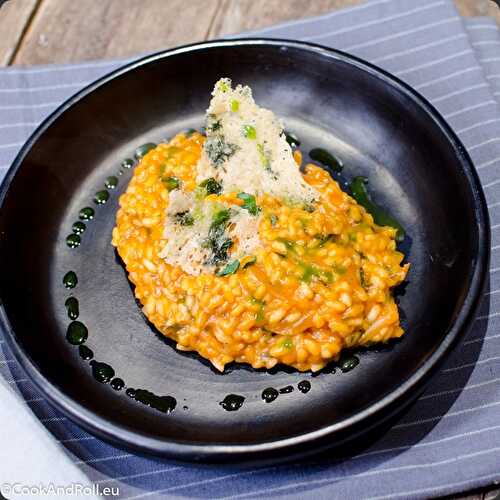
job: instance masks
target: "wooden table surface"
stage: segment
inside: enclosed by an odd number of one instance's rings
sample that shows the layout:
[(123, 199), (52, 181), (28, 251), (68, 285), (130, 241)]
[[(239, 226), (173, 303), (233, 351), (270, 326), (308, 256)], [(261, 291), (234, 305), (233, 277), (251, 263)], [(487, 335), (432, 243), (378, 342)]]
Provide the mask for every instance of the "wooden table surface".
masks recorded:
[[(8, 0), (0, 9), (0, 66), (63, 63), (109, 58), (119, 58), (170, 47), (191, 42), (220, 37), (229, 34), (263, 27), (288, 20), (320, 14), (333, 10), (361, 3), (365, 0), (127, 0)], [(468, 16), (488, 15), (495, 17), (500, 26), (500, 10), (493, 0), (454, 0), (461, 14)], [(465, 500), (491, 500), (500, 498), (500, 489), (486, 488), (482, 490), (453, 497)]]

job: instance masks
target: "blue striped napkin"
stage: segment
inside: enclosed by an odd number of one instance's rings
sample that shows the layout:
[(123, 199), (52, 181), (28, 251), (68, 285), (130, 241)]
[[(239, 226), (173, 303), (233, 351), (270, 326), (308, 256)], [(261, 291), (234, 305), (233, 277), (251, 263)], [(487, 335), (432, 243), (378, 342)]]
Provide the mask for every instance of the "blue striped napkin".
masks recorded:
[[(459, 17), (451, 0), (376, 0), (319, 17), (287, 23), (248, 34), (306, 40), (345, 50), (379, 65), (407, 82), (429, 99), (446, 118), (465, 144), (474, 161), (485, 190), (492, 222), (492, 257), (490, 287), (474, 327), (462, 345), (436, 377), (426, 392), (392, 428), (366, 450), (343, 461), (325, 458), (314, 458), (295, 464), (253, 469), (175, 464), (127, 453), (91, 436), (50, 407), (26, 378), (1, 338), (0, 373), (18, 392), (72, 460), (90, 479), (102, 486), (119, 486), (122, 498), (252, 498), (285, 496), (299, 499), (423, 498), (476, 488), (500, 480), (500, 332), (500, 188), (500, 41), (498, 29), (493, 20), (483, 17), (465, 21)], [(63, 100), (84, 85), (120, 65), (115, 61), (62, 66), (4, 69), (0, 70), (0, 173), (4, 175), (16, 153), (33, 128)]]

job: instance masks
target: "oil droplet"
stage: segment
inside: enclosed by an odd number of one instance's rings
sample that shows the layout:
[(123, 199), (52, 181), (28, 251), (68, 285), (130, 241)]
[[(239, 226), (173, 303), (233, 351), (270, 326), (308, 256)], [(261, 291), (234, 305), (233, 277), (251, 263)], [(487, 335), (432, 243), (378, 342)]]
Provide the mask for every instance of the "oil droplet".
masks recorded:
[(219, 403), (226, 411), (235, 411), (239, 410), (242, 406), (244, 402), (245, 398), (243, 396), (232, 394), (230, 394), (225, 397), (223, 401)]
[(311, 384), (309, 381), (305, 380), (300, 382), (299, 381), (298, 387), (299, 391), (305, 394), (309, 392), (311, 388)]
[(279, 389), (279, 393), (281, 394), (285, 394), (293, 392), (294, 389), (293, 386), (290, 385), (283, 388)]
[(79, 218), (82, 220), (89, 221), (93, 219), (95, 214), (94, 209), (90, 207), (86, 207), (82, 209), (81, 209), (79, 213)]
[(164, 413), (171, 413), (175, 408), (177, 404), (176, 399), (171, 396), (159, 396), (149, 391), (142, 389), (132, 389), (130, 388), (126, 390), (126, 394), (133, 399), (145, 405), (160, 411)]
[(109, 189), (115, 189), (118, 184), (118, 178), (115, 176), (110, 176), (106, 179), (105, 183), (105, 187)]
[(99, 362), (94, 360), (89, 363), (91, 364), (93, 377), (99, 382), (103, 383), (107, 383), (114, 377), (115, 373), (114, 369), (109, 365), (105, 363)]
[(109, 192), (106, 190), (101, 190), (96, 193), (94, 197), (94, 202), (99, 205), (105, 204), (109, 199)]
[(125, 385), (124, 381), (120, 378), (114, 378), (110, 383), (110, 385), (114, 390), (119, 391), (123, 389)]
[(75, 272), (73, 271), (69, 271), (64, 275), (63, 279), (63, 283), (66, 288), (70, 289), (75, 288), (78, 282), (77, 276)]
[(339, 362), (340, 370), (344, 373), (348, 372), (355, 368), (359, 363), (359, 358), (353, 355), (348, 355), (346, 356), (341, 358)]
[(144, 156), (151, 150), (158, 146), (154, 143), (147, 143), (138, 147), (135, 151), (134, 155), (137, 160), (139, 160)]
[(327, 150), (320, 148), (313, 148), (309, 153), (310, 158), (315, 161), (323, 165), (332, 169), (333, 171), (338, 172), (342, 171), (343, 167), (343, 163)]
[(295, 134), (291, 132), (284, 131), (285, 138), (289, 145), (294, 148), (299, 147), (301, 142)]
[(124, 172), (121, 168), (117, 173), (118, 176), (122, 176)]
[(88, 336), (88, 330), (84, 324), (79, 321), (73, 321), (68, 325), (66, 337), (69, 343), (73, 345), (78, 345), (82, 344), (87, 340)]
[(89, 360), (93, 358), (94, 356), (94, 354), (92, 350), (85, 345), (80, 345), (79, 348), (79, 353), (80, 357), (84, 360)]
[(78, 235), (82, 234), (85, 230), (86, 229), (86, 225), (82, 222), (81, 221), (77, 221), (72, 225), (72, 229), (74, 233)]
[(121, 166), (126, 169), (129, 169), (133, 167), (134, 165), (134, 160), (129, 158), (126, 158), (121, 162)]
[(68, 235), (66, 239), (66, 243), (68, 247), (73, 249), (78, 247), (79, 245), (80, 247), (81, 240), (80, 236), (76, 234), (72, 233), (73, 234)]
[(65, 305), (67, 310), (68, 317), (72, 320), (76, 320), (78, 318), (79, 314), (79, 305), (78, 300), (74, 297), (70, 297), (65, 301)]
[(184, 404), (183, 409), (184, 410), (188, 410), (189, 409), (187, 405), (186, 407)]
[(262, 398), (266, 403), (270, 403), (277, 399), (279, 395), (279, 392), (274, 388), (270, 387), (265, 389), (262, 393)]

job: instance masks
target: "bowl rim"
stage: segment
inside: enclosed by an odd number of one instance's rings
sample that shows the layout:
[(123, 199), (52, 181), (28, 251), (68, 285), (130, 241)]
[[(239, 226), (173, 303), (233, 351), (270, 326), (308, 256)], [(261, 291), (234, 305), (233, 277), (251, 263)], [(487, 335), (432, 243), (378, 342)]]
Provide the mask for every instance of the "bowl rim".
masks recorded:
[[(474, 217), (476, 221), (478, 234), (478, 250), (467, 293), (462, 306), (446, 336), (436, 349), (410, 377), (370, 406), (342, 420), (304, 434), (252, 444), (202, 443), (198, 444), (172, 441), (146, 436), (97, 415), (59, 389), (39, 372), (34, 361), (25, 351), (9, 321), (4, 302), (0, 299), (0, 326), (4, 329), (8, 343), (15, 357), (39, 390), (57, 408), (92, 434), (132, 449), (156, 455), (174, 457), (184, 460), (208, 460), (223, 457), (232, 459), (254, 457), (265, 452), (278, 453), (297, 445), (316, 444), (329, 437), (330, 445), (345, 441), (335, 441), (331, 438), (370, 420), (379, 422), (388, 418), (383, 414), (411, 395), (415, 397), (432, 374), (463, 336), (471, 325), (480, 302), (488, 273), (490, 253), (490, 224), (486, 202), (479, 178), (472, 161), (460, 139), (433, 105), (406, 83), (381, 68), (348, 53), (313, 43), (287, 39), (257, 37), (209, 41), (189, 44), (153, 53), (123, 65), (94, 81), (67, 99), (45, 118), (27, 140), (13, 161), (0, 187), (0, 206), (1, 210), (13, 179), (34, 144), (53, 122), (75, 104), (102, 86), (123, 75), (153, 62), (182, 54), (213, 49), (252, 46), (266, 47), (270, 46), (297, 49), (349, 64), (377, 78), (387, 85), (393, 87), (420, 107), (441, 131), (451, 145), (457, 158), (457, 166), (466, 177), (474, 204)], [(374, 424), (362, 430), (369, 430)]]

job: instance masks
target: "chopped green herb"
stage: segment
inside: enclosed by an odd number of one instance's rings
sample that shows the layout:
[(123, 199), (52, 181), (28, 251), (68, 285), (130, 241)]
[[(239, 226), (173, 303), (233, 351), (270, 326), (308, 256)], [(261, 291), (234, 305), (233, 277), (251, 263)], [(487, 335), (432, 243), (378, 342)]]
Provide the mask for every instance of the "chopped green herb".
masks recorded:
[(303, 210), (309, 213), (313, 213), (315, 211), (315, 207), (314, 207), (313, 203), (304, 203), (303, 208)]
[(167, 177), (162, 177), (161, 180), (162, 182), (166, 187), (169, 192), (173, 190), (178, 189), (180, 185), (180, 181), (178, 178), (171, 176)]
[(176, 214), (174, 216), (175, 222), (183, 226), (192, 226), (194, 223), (194, 218), (192, 214), (188, 211), (184, 211)]
[(232, 113), (233, 112), (237, 112), (239, 109), (240, 104), (238, 100), (234, 99), (232, 99), (230, 104)]
[(245, 263), (242, 265), (242, 269), (244, 269), (256, 263), (256, 259), (257, 260), (255, 256), (251, 256), (251, 257), (247, 259)]
[(291, 147), (296, 147), (300, 146), (300, 142), (298, 138), (295, 134), (291, 132), (283, 131), (284, 134), (287, 142)]
[(290, 337), (284, 337), (286, 338), (282, 340), (281, 345), (284, 348), (288, 350), (291, 350), (293, 347), (294, 346), (293, 341)]
[(197, 130), (193, 128), (188, 128), (190, 129), (187, 129), (185, 133), (186, 137), (190, 137), (192, 135), (197, 132)]
[(221, 166), (224, 162), (236, 152), (239, 148), (236, 144), (226, 143), (224, 137), (221, 135), (207, 139), (204, 147), (207, 154), (211, 162), (216, 168)]
[(265, 302), (254, 298), (252, 298), (252, 302), (259, 305), (259, 308), (256, 314), (256, 316), (255, 320), (257, 325), (260, 326), (265, 321), (265, 317), (264, 312)]
[(360, 283), (362, 287), (362, 288), (366, 290), (368, 286), (368, 284), (365, 273), (362, 267), (360, 267), (359, 271)]
[(401, 224), (393, 217), (383, 209), (373, 202), (367, 190), (368, 178), (359, 176), (361, 177), (355, 177), (350, 184), (350, 188), (353, 198), (371, 214), (375, 223), (380, 226), (389, 226), (394, 228), (397, 230), (396, 235), (396, 241), (400, 242), (404, 240), (405, 236), (405, 231)]
[(220, 229), (221, 226), (225, 226), (226, 224), (229, 220), (231, 215), (229, 209), (222, 209), (215, 213), (213, 217), (212, 223), (210, 228), (210, 232), (216, 231), (216, 230)]
[(313, 276), (319, 279), (325, 283), (333, 283), (333, 274), (329, 271), (325, 271), (318, 268), (310, 264), (301, 263), (301, 267), (303, 268), (303, 272), (301, 280), (307, 283), (311, 283)]
[(210, 194), (217, 194), (221, 193), (222, 189), (222, 188), (221, 184), (211, 177), (206, 179), (199, 184), (199, 186), (205, 190), (207, 195)]
[(329, 167), (336, 172), (340, 172), (343, 168), (343, 164), (334, 156), (329, 152), (324, 149), (320, 148), (314, 148), (309, 152), (309, 156), (310, 156), (312, 160), (316, 161), (325, 166)]
[(338, 264), (334, 265), (332, 267), (335, 273), (341, 275), (345, 274), (347, 270), (345, 266)]
[(214, 132), (221, 129), (222, 125), (220, 119), (217, 119), (216, 115), (210, 113), (207, 117), (207, 125), (206, 129), (210, 132)]
[(257, 215), (260, 209), (259, 208), (256, 203), (256, 201), (255, 196), (242, 192), (236, 196), (240, 199), (244, 201), (242, 208), (247, 210), (251, 215)]
[(245, 125), (243, 128), (243, 134), (246, 138), (254, 140), (256, 139), (256, 130), (254, 126), (249, 125)]
[(332, 234), (328, 234), (326, 235), (317, 235), (316, 237), (319, 241), (317, 247), (321, 247), (325, 246), (328, 242), (332, 242), (335, 241), (336, 237), (336, 236)]
[(225, 93), (226, 92), (231, 89), (231, 81), (228, 79), (224, 78), (219, 81), (218, 86), (219, 90), (220, 90)]
[(237, 259), (228, 264), (222, 269), (216, 272), (217, 277), (218, 276), (225, 276), (233, 274), (237, 271), (240, 265), (239, 259), (238, 261)]

